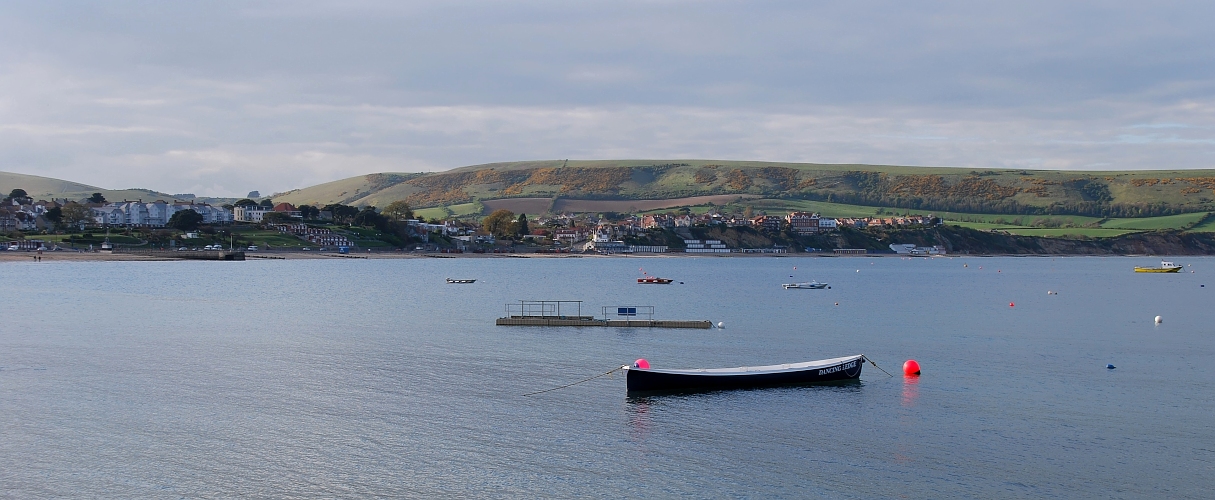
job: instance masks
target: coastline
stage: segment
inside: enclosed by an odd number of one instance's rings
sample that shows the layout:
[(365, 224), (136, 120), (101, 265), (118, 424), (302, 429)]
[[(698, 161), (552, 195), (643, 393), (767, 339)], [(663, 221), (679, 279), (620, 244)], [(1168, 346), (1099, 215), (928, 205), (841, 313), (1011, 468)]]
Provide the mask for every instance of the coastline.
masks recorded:
[[(281, 251), (265, 251), (246, 254), (246, 260), (320, 260), (353, 259), (386, 260), (401, 259), (496, 259), (519, 258), (561, 259), (580, 258), (788, 258), (792, 257), (815, 258), (974, 258), (1001, 257), (1156, 257), (1160, 254), (977, 254), (909, 255), (886, 253), (851, 255), (837, 255), (825, 253), (796, 253), (774, 254), (752, 253), (706, 254), (667, 253), (663, 254), (525, 254), (521, 253), (505, 254), (486, 254), (398, 253), (336, 254), (325, 252)], [(160, 262), (177, 261), (184, 262), (192, 260), (172, 257), (117, 253), (48, 251), (41, 253), (41, 261), (36, 261), (37, 252), (29, 251), (0, 251), (0, 263), (35, 262)]]

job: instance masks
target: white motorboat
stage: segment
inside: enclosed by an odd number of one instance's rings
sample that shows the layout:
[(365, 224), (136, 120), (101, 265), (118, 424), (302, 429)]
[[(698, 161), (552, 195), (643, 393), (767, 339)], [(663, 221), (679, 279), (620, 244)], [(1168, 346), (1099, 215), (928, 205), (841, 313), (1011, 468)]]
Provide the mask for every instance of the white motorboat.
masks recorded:
[(827, 283), (821, 283), (813, 280), (809, 282), (788, 283), (781, 285), (786, 289), (818, 289), (831, 288)]

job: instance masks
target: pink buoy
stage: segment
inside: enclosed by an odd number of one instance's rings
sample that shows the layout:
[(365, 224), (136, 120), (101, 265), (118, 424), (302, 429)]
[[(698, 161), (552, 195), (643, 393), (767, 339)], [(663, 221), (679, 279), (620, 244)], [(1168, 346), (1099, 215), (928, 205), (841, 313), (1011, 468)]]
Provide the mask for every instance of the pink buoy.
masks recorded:
[(647, 360), (643, 358), (636, 360), (633, 365), (633, 368), (642, 369), (649, 369), (650, 366)]
[(903, 364), (903, 369), (905, 376), (918, 376), (921, 374), (920, 367), (917, 361), (912, 359), (913, 360), (908, 360)]

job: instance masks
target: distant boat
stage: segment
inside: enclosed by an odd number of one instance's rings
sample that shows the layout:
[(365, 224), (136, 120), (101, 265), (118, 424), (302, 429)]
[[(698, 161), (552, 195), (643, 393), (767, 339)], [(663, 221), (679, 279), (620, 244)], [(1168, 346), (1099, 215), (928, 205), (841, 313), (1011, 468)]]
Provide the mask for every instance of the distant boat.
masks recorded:
[(643, 368), (625, 366), (627, 391), (631, 393), (640, 392), (698, 390), (731, 389), (840, 382), (859, 379), (865, 358), (863, 354), (843, 357), (798, 363), (747, 367), (675, 370)]
[(637, 278), (637, 284), (669, 284), (674, 281), (671, 279), (661, 278), (650, 276), (642, 278)]
[(1133, 271), (1140, 273), (1177, 273), (1184, 267), (1180, 265), (1177, 265), (1170, 261), (1162, 261), (1160, 267), (1135, 267)]
[(473, 283), (477, 280), (473, 279), (458, 279), (446, 278), (446, 282), (450, 284), (468, 284)]
[(827, 283), (820, 283), (813, 280), (809, 282), (787, 283), (782, 285), (786, 290), (791, 289), (819, 289), (830, 288)]

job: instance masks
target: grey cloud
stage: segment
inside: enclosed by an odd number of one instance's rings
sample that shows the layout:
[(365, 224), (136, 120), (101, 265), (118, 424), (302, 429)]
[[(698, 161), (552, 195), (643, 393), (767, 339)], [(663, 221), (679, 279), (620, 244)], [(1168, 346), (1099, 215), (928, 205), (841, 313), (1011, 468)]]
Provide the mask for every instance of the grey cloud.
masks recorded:
[(1215, 19), (1215, 4), (1200, 2), (698, 2), (694, 1), (528, 2), (461, 1), (420, 3), (364, 2), (120, 2), (88, 3), (10, 2), (0, 5), (0, 170), (50, 175), (110, 187), (143, 187), (224, 195), (281, 190), (372, 171), (444, 169), (473, 163), (543, 158), (705, 158), (1043, 168), (1211, 168), (1215, 72), (1208, 27)]

